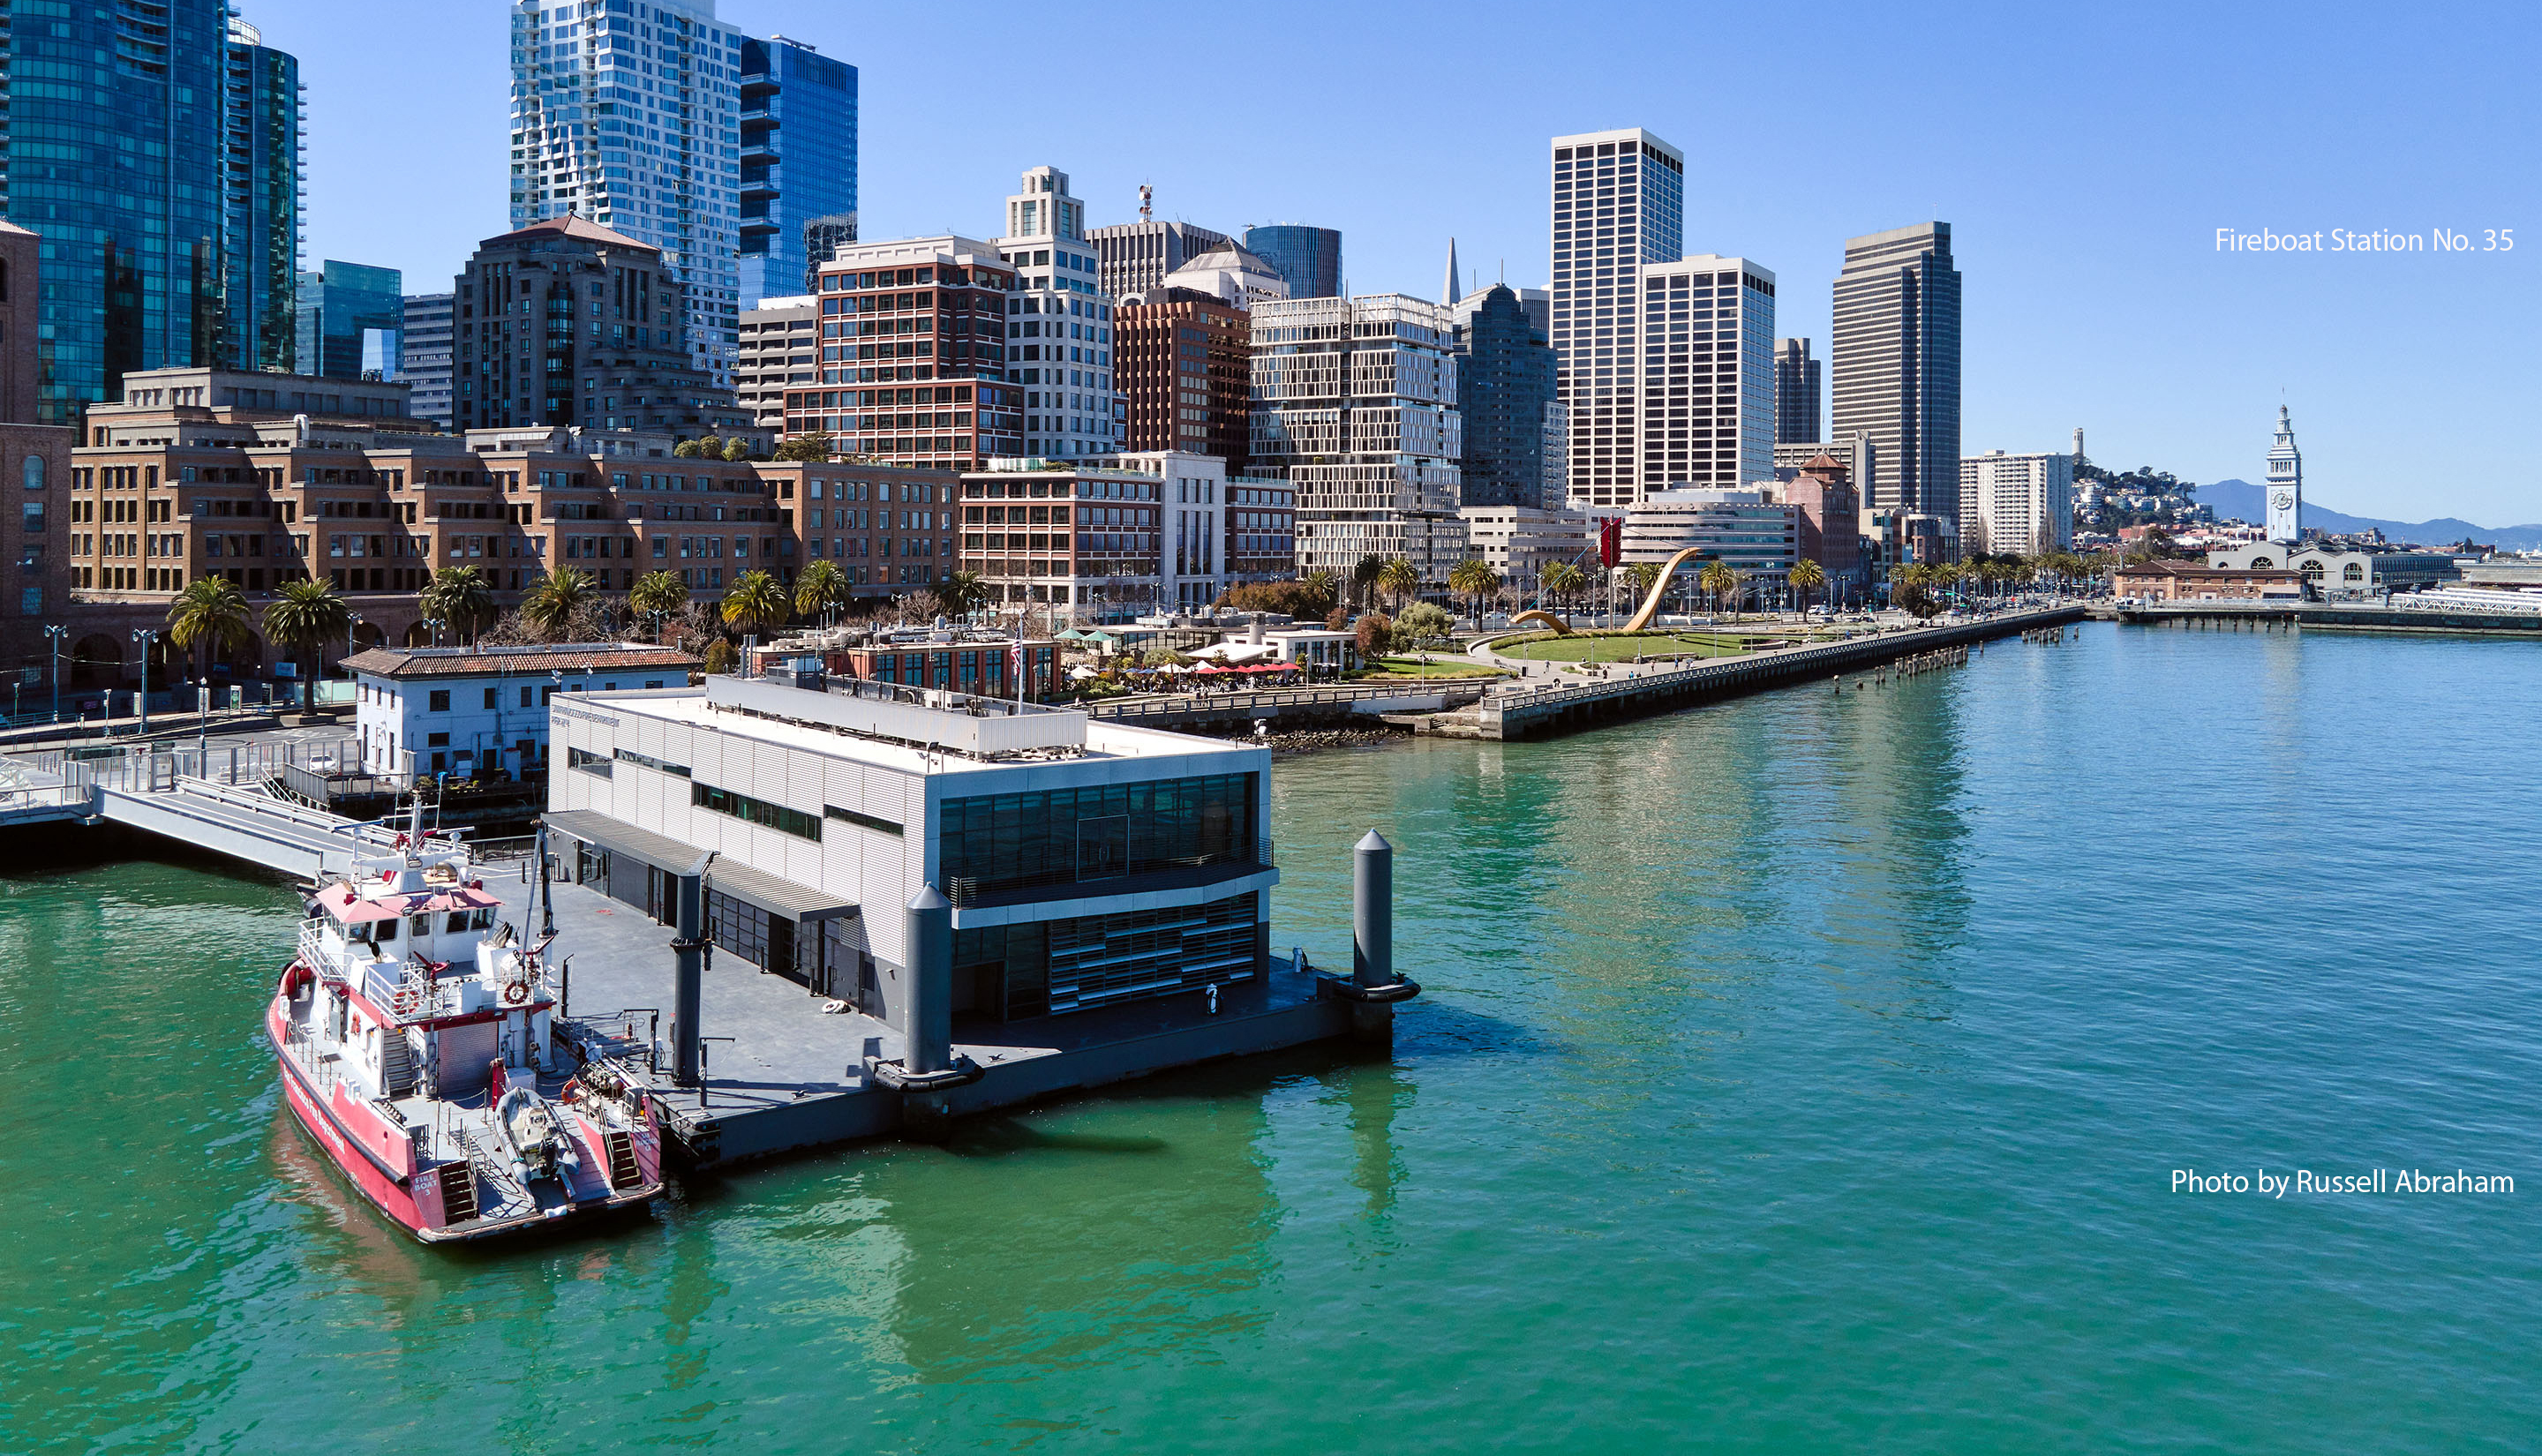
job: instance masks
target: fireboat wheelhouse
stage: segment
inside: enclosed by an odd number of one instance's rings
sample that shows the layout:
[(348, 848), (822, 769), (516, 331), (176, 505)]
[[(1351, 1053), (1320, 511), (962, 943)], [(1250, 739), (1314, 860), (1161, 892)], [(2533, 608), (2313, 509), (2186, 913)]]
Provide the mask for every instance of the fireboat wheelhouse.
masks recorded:
[(501, 1237), (649, 1201), (661, 1192), (659, 1128), (641, 1090), (605, 1060), (569, 1070), (556, 1063), (544, 950), (497, 917), (502, 902), (472, 877), (464, 847), (423, 836), (417, 811), (391, 855), (355, 858), (349, 875), (319, 890), (267, 1013), (287, 1098), (297, 1118), (362, 1194), (418, 1240), (435, 1243)]

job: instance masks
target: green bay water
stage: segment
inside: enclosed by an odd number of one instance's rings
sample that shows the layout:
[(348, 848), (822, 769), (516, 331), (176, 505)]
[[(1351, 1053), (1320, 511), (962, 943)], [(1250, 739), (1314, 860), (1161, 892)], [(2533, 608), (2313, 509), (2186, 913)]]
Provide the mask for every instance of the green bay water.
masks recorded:
[[(2542, 869), (2542, 643), (2096, 628), (2066, 646), (1997, 643), (1967, 667), (1852, 692), (1795, 689), (1535, 745), (1418, 742), (1281, 762), (1275, 943), (1347, 964), (1348, 845), (1373, 825), (1398, 844), (1398, 965), (1424, 983), (1387, 1061), (1317, 1053), (1206, 1068), (964, 1126), (949, 1145), (852, 1148), (687, 1182), (652, 1219), (561, 1245), (455, 1255), (411, 1247), (340, 1186), (286, 1119), (256, 1022), (298, 908), (288, 888), (179, 860), (95, 863), (66, 830), (0, 884), (0, 1451), (1455, 1451), (1475, 1450), (2475, 1452), (2535, 1449), (2542, 1293), (2542, 958), (2535, 941)], [(2512, 1197), (2192, 1195), (2171, 1191), (2173, 1171), (2364, 1174), (2377, 1167), (2512, 1175)]]

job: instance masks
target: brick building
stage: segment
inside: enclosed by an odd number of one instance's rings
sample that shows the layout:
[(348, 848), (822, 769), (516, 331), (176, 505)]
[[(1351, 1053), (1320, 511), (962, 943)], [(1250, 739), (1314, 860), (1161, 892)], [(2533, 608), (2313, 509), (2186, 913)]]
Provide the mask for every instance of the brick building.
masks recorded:
[(563, 215), (486, 240), (455, 281), (453, 416), (461, 428), (571, 425), (592, 429), (663, 431), (680, 438), (749, 429), (753, 417), (693, 359), (683, 328), (689, 306), (684, 288), (657, 249), (579, 216)]
[[(280, 583), (309, 574), (337, 586), (358, 619), (354, 645), (426, 641), (415, 595), (442, 566), (478, 566), (503, 608), (555, 566), (585, 570), (604, 593), (622, 593), (650, 570), (672, 570), (702, 598), (718, 595), (753, 567), (790, 583), (808, 560), (837, 559), (861, 599), (884, 599), (935, 585), (953, 564), (952, 481), (939, 472), (850, 463), (747, 463), (675, 457), (670, 436), (555, 428), (482, 429), (454, 437), (401, 413), (407, 387), (187, 369), (127, 375), (122, 401), (90, 407), (91, 445), (73, 450), (63, 430), (58, 506), (46, 503), (43, 557), (66, 563), (67, 613), (90, 672), (125, 661), (131, 628), (163, 626), (172, 600), (190, 579), (217, 574), (238, 583), (257, 610)], [(233, 656), (231, 671), (251, 675), (274, 659), (259, 642)]]
[(2264, 598), (2298, 600), (2303, 596), (2303, 578), (2297, 571), (2281, 569), (2237, 569), (2183, 561), (2158, 560), (2123, 566), (2115, 573), (2115, 595), (2160, 601), (2250, 600)]
[(1021, 452), (1021, 392), (1004, 387), (1006, 317), (1015, 275), (990, 244), (949, 236), (899, 242), (841, 245), (834, 259), (820, 267), (818, 389), (789, 384), (784, 398), (784, 429), (788, 436), (827, 431), (839, 456), (939, 471), (980, 470), (991, 456)]
[(1185, 288), (1158, 288), (1141, 301), (1125, 302), (1115, 309), (1114, 376), (1125, 400), (1127, 448), (1136, 451), (1171, 450), (1219, 456), (1232, 472), (1243, 469), (1248, 448), (1251, 328), (1247, 312), (1209, 294)]
[(71, 451), (79, 436), (73, 427), (37, 424), (38, 365), (39, 236), (24, 228), (0, 221), (0, 487), (16, 498), (0, 508), (0, 567), (8, 573), (0, 588), (0, 670), (37, 667), (48, 661), (43, 626), (57, 621), (66, 597), (67, 563), (58, 535), (65, 521)]

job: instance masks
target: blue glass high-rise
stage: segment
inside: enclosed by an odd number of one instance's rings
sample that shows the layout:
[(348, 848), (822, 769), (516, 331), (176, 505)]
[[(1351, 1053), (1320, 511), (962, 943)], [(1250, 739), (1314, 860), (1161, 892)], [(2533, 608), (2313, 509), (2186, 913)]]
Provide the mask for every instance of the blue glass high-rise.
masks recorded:
[(1341, 234), (1336, 230), (1305, 225), (1282, 224), (1248, 227), (1243, 241), (1246, 249), (1274, 266), (1288, 286), (1290, 299), (1342, 296)]
[(22, 10), (9, 36), (4, 143), (0, 141), (0, 211), (43, 238), (38, 417), (45, 423), (77, 423), (86, 404), (114, 397), (124, 373), (213, 362), (243, 368), (290, 367), (292, 340), (291, 293), (298, 236), (298, 103), (296, 65), (231, 17), (225, 0), (166, 0), (150, 5), (59, 7), (39, 25)]
[(403, 318), (402, 271), (327, 259), (319, 269), (300, 274), (297, 291), (299, 373), (339, 379), (400, 378)]
[(857, 208), (858, 72), (854, 66), (817, 54), (812, 47), (780, 36), (742, 43), (739, 268), (741, 303), (746, 309), (765, 299), (810, 292), (804, 226), (819, 220), (834, 247), (837, 218), (852, 217)]

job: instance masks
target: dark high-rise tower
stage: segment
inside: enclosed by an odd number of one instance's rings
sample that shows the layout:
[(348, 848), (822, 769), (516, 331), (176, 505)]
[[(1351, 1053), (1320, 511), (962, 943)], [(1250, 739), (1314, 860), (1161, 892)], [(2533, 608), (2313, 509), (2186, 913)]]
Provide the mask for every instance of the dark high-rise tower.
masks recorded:
[(1564, 503), (1558, 494), (1548, 500), (1544, 466), (1546, 410), (1555, 403), (1555, 356), (1543, 336), (1533, 328), (1517, 293), (1503, 284), (1475, 294), (1473, 305), (1455, 309), (1454, 348), (1457, 355), (1458, 403), (1464, 426), (1460, 505), (1560, 509)]
[(1776, 341), (1775, 364), (1775, 444), (1812, 443), (1822, 441), (1822, 365), (1811, 353), (1811, 341), (1806, 338), (1783, 338)]
[(1935, 221), (1848, 240), (1842, 270), (1833, 284), (1832, 437), (1842, 440), (1862, 431), (1876, 448), (1880, 469), (1864, 506), (1939, 517), (1942, 540), (1956, 540), (1961, 449), (1961, 358), (1962, 279), (1952, 260), (1950, 225)]

